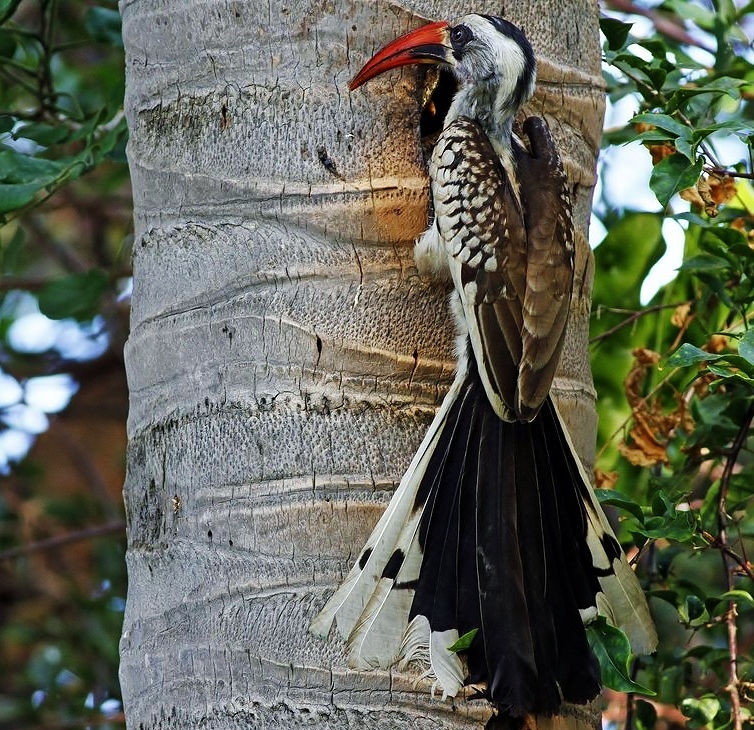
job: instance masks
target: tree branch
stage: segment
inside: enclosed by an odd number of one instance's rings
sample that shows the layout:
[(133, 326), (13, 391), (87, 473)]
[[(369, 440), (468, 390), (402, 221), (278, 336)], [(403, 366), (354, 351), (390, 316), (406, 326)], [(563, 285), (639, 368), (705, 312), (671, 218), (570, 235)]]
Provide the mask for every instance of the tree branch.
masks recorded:
[[(743, 422), (737, 434), (725, 464), (721, 478), (717, 517), (719, 534), (718, 541), (721, 548), (721, 557), (726, 577), (727, 590), (731, 591), (734, 587), (733, 574), (730, 556), (725, 548), (729, 548), (727, 532), (728, 519), (726, 502), (734, 467), (748, 435), (754, 415), (754, 400), (749, 406)], [(729, 645), (728, 684), (725, 689), (730, 694), (732, 718), (734, 730), (742, 730), (741, 703), (739, 692), (739, 679), (737, 673), (737, 645), (736, 604), (734, 600), (729, 600), (725, 618)]]
[(700, 48), (714, 55), (714, 49), (710, 48), (699, 40), (691, 36), (680, 23), (676, 22), (665, 15), (652, 8), (644, 8), (636, 5), (630, 0), (608, 0), (607, 4), (608, 8), (624, 13), (638, 15), (649, 18), (659, 33), (679, 43)]
[(704, 169), (708, 173), (723, 176), (735, 177), (743, 179), (754, 180), (754, 173), (743, 173), (718, 167), (708, 167)]
[(113, 533), (125, 531), (126, 525), (125, 520), (115, 520), (95, 526), (34, 542), (21, 546), (0, 551), (0, 561), (9, 560), (39, 552), (54, 550), (72, 543), (83, 541)]

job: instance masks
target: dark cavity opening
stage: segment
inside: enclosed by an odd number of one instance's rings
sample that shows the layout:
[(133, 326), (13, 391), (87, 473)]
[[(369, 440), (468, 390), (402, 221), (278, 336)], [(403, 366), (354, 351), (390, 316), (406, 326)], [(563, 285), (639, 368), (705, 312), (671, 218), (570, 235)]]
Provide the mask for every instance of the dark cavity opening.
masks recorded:
[(425, 77), (423, 96), (423, 106), (420, 119), (420, 130), (423, 148), (430, 153), (442, 128), (453, 97), (458, 89), (457, 81), (449, 71), (434, 67), (427, 70)]

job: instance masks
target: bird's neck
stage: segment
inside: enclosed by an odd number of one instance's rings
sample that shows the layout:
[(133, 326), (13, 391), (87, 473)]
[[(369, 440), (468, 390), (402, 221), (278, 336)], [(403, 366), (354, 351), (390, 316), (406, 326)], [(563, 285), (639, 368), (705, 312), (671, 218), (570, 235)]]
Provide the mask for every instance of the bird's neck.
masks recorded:
[(502, 165), (506, 172), (515, 197), (519, 201), (519, 188), (515, 161), (512, 148), (513, 122), (516, 111), (505, 104), (510, 97), (501, 94), (498, 84), (478, 84), (472, 85), (462, 85), (454, 97), (444, 122), (446, 128), (459, 117), (465, 117), (475, 120), (486, 134), (498, 156)]
[(445, 119), (445, 127), (460, 117), (467, 117), (478, 122), (496, 149), (501, 147), (510, 151), (513, 120), (516, 111), (511, 109), (506, 105), (507, 95), (501, 94), (499, 83), (482, 83), (470, 85), (463, 84), (454, 97)]

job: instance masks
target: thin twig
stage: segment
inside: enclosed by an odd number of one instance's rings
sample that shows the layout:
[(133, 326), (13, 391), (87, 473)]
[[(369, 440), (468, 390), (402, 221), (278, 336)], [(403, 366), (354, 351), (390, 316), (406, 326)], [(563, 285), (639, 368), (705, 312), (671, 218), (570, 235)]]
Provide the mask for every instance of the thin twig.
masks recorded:
[(13, 559), (35, 553), (54, 550), (72, 543), (83, 541), (108, 534), (125, 531), (126, 524), (124, 520), (114, 520), (97, 526), (86, 528), (50, 538), (34, 542), (21, 546), (0, 551), (0, 561)]
[(626, 713), (624, 730), (634, 730), (635, 701), (635, 695), (632, 691), (626, 694)]
[(705, 172), (716, 175), (733, 177), (745, 179), (754, 180), (754, 173), (743, 173), (719, 167), (705, 167)]
[[(717, 541), (722, 548), (729, 548), (727, 532), (728, 517), (727, 512), (727, 497), (734, 468), (741, 450), (747, 439), (754, 415), (754, 401), (749, 406), (746, 415), (733, 443), (721, 476), (717, 518), (719, 532)], [(725, 618), (727, 628), (729, 661), (728, 666), (728, 684), (725, 689), (730, 694), (733, 725), (734, 730), (742, 730), (741, 703), (739, 692), (739, 681), (737, 673), (737, 645), (736, 604), (734, 600), (729, 600)], [(727, 591), (734, 589), (733, 573), (729, 554), (725, 549), (721, 549), (721, 557), (726, 577)]]
[(750, 580), (754, 581), (754, 567), (750, 561), (744, 556), (743, 557), (737, 553), (728, 545), (722, 545), (718, 538), (706, 531), (702, 531), (701, 535), (709, 544), (712, 547), (719, 550), (725, 554), (738, 565), (744, 575), (746, 575)]
[(623, 328), (633, 323), (645, 315), (666, 309), (675, 309), (685, 302), (673, 304), (660, 304), (651, 306), (637, 311), (614, 309), (604, 308), (610, 313), (624, 313), (631, 314), (627, 318), (613, 327), (588, 340), (590, 345), (595, 344), (609, 337), (619, 331)]

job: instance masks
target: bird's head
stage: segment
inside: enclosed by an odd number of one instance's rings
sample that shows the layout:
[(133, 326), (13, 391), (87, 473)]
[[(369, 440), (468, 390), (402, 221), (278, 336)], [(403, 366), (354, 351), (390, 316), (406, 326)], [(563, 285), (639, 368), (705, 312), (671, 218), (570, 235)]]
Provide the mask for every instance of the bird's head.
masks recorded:
[(351, 91), (383, 71), (409, 64), (438, 64), (450, 69), (459, 82), (459, 90), (451, 109), (451, 117), (466, 116), (479, 119), (486, 127), (487, 116), (495, 119), (495, 126), (505, 120), (512, 119), (518, 110), (532, 95), (536, 78), (536, 62), (531, 46), (522, 31), (511, 23), (501, 18), (487, 15), (469, 14), (452, 24), (442, 21), (428, 24), (406, 34), (387, 45), (370, 59), (349, 84)]

